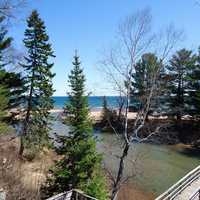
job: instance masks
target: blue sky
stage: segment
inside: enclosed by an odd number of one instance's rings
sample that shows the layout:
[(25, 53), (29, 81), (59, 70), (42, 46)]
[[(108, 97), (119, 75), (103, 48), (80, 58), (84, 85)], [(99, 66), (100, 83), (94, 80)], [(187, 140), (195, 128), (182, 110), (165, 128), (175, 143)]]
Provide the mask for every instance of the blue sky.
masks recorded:
[[(53, 70), (56, 74), (54, 81), (55, 95), (59, 96), (66, 95), (67, 85), (67, 76), (72, 67), (72, 61), (75, 49), (79, 49), (78, 50), (87, 80), (87, 90), (93, 93), (91, 95), (113, 95), (116, 93), (111, 90), (103, 73), (100, 72), (99, 67), (99, 61), (102, 57), (102, 50), (110, 46), (116, 35), (117, 28), (120, 21), (126, 16), (146, 7), (150, 7), (152, 12), (154, 29), (160, 29), (172, 23), (179, 29), (183, 29), (185, 33), (185, 37), (179, 48), (184, 47), (196, 50), (200, 43), (200, 4), (196, 5), (195, 0), (111, 0), (32, 0), (28, 5), (24, 14), (28, 16), (33, 8), (39, 11), (41, 17), (45, 22), (56, 57), (54, 61), (55, 64)], [(23, 49), (23, 45), (22, 41), (26, 23), (22, 22), (11, 28), (10, 35), (14, 36), (16, 48)]]

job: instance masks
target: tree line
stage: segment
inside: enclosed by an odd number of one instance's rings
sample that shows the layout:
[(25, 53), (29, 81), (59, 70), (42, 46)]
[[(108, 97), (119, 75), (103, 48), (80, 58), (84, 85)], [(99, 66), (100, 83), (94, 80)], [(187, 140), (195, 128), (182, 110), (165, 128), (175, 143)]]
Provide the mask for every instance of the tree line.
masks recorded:
[[(189, 50), (185, 49), (181, 49), (174, 54), (166, 65), (160, 67), (160, 68), (156, 85), (158, 91), (158, 95), (154, 98), (152, 102), (152, 106), (150, 112), (156, 112), (157, 114), (170, 116), (176, 118), (174, 119), (180, 120), (186, 115), (190, 117), (195, 119), (199, 119), (200, 113), (199, 107), (200, 103), (199, 101), (200, 83), (200, 62), (199, 64), (200, 58), (199, 50), (197, 54)], [(163, 65), (155, 54), (151, 53), (145, 53), (141, 58), (135, 65), (135, 71), (132, 75), (132, 100), (134, 105), (134, 99), (139, 103), (138, 107), (142, 107), (145, 103), (145, 97), (148, 93), (148, 91), (151, 86), (151, 76), (159, 65)]]

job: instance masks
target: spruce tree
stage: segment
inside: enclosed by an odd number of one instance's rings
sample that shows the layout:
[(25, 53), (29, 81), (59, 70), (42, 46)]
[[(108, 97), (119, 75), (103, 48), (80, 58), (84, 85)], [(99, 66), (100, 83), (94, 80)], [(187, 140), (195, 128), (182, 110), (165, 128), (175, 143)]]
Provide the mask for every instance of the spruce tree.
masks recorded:
[(6, 88), (1, 85), (0, 86), (0, 135), (3, 134), (7, 133), (10, 129), (7, 123), (6, 124), (6, 120), (8, 105), (8, 100), (7, 95), (8, 97), (8, 92)]
[(189, 114), (191, 109), (190, 92), (193, 90), (190, 87), (191, 80), (190, 79), (190, 73), (194, 68), (196, 60), (196, 56), (192, 54), (192, 51), (189, 51), (185, 49), (183, 49), (179, 51), (174, 55), (173, 55), (169, 65), (166, 66), (167, 74), (168, 78), (167, 87), (167, 94), (169, 98), (165, 100), (168, 103), (166, 103), (169, 108), (169, 110), (168, 114), (175, 116), (178, 121), (180, 121), (182, 116), (186, 114)]
[(44, 23), (35, 9), (31, 14), (27, 21), (27, 28), (25, 32), (24, 44), (27, 49), (27, 55), (25, 58), (26, 62), (20, 65), (24, 68), (26, 73), (25, 77), (26, 97), (25, 118), (23, 123), (22, 138), (21, 142), (20, 155), (24, 154), (23, 153), (24, 147), (24, 142), (28, 143), (27, 147), (39, 148), (49, 143), (48, 142), (49, 120), (50, 111), (53, 107), (53, 101), (51, 97), (54, 91), (52, 85), (52, 79), (54, 75), (51, 71), (53, 64), (49, 62), (49, 58), (54, 57)]
[(8, 64), (5, 61), (5, 51), (11, 46), (12, 38), (10, 37), (6, 37), (8, 31), (7, 31), (5, 26), (4, 23), (5, 17), (1, 16), (0, 17), (0, 70), (4, 69), (4, 67)]
[(83, 73), (83, 70), (80, 66), (79, 58), (76, 54), (74, 57), (73, 66), (74, 66), (69, 76), (69, 85), (71, 89), (69, 93), (69, 101), (67, 104), (65, 109), (69, 112), (67, 115), (70, 127), (70, 131), (67, 136), (58, 136), (58, 141), (60, 145), (58, 151), (60, 153), (65, 157), (56, 163), (55, 168), (51, 172), (50, 178), (48, 181), (48, 195), (50, 196), (54, 194), (62, 192), (73, 189), (80, 189), (97, 198), (101, 200), (105, 200), (107, 197), (105, 186), (104, 178), (100, 171), (101, 156), (97, 153), (96, 148), (96, 143), (92, 135), (92, 125), (89, 116), (88, 98), (85, 94), (85, 77)]
[(110, 118), (111, 111), (109, 110), (107, 100), (105, 96), (103, 98), (102, 106), (101, 121), (101, 126), (103, 126), (103, 127), (107, 125), (108, 123), (108, 121)]
[(189, 106), (190, 104), (190, 109), (188, 113), (189, 114), (198, 119), (199, 119), (200, 115), (200, 47), (196, 56), (196, 63), (193, 65), (192, 65), (191, 69), (188, 74), (188, 82), (189, 80), (188, 89), (189, 96), (188, 101)]
[[(18, 108), (21, 103), (23, 102), (24, 98), (23, 91), (24, 93), (23, 86), (24, 83), (20, 73), (10, 72), (5, 69), (11, 64), (9, 60), (8, 58), (7, 60), (7, 51), (10, 47), (11, 46), (12, 38), (11, 37), (7, 37), (7, 32), (6, 27), (4, 23), (5, 19), (5, 17), (0, 17), (0, 85), (3, 85), (1, 86), (6, 87), (9, 92), (7, 92), (8, 103), (8, 107), (9, 109), (14, 108)], [(16, 113), (14, 114), (19, 114), (17, 113)]]
[[(157, 71), (160, 67), (161, 64), (159, 60), (156, 56), (155, 54), (151, 53), (144, 53), (141, 58), (135, 66), (135, 70), (133, 74), (132, 75), (132, 82), (131, 101), (131, 105), (137, 109), (139, 108), (142, 109), (146, 103), (147, 97), (153, 84), (155, 73), (157, 76), (160, 76), (160, 69), (158, 73)], [(157, 86), (157, 90), (160, 86), (161, 80), (160, 78), (161, 77), (157, 77)], [(152, 104), (156, 104), (156, 99), (150, 103)], [(150, 112), (152, 112), (153, 106), (151, 104), (151, 108)], [(148, 119), (148, 114), (147, 117)]]
[(11, 45), (12, 39), (11, 37), (7, 37), (7, 32), (5, 24), (4, 25), (5, 18), (4, 16), (0, 16), (0, 134), (3, 133), (7, 133), (10, 129), (8, 125), (9, 116), (7, 112), (9, 108), (17, 107), (15, 106), (19, 105), (17, 99), (19, 99), (19, 97), (23, 93), (19, 91), (23, 90), (20, 88), (19, 90), (18, 86), (22, 86), (21, 78), (20, 75), (13, 72), (7, 72), (6, 67), (10, 64), (7, 58), (7, 51)]

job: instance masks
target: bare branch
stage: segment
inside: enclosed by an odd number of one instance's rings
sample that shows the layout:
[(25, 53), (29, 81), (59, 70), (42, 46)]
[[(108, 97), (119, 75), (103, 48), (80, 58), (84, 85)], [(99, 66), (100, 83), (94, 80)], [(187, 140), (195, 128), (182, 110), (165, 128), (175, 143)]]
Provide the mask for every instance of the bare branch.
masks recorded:
[[(170, 54), (179, 41), (182, 35), (182, 32), (178, 31), (171, 25), (165, 30), (164, 34), (160, 34), (158, 38), (155, 34), (151, 34), (151, 23), (152, 17), (149, 9), (145, 9), (127, 17), (120, 25), (118, 33), (119, 35), (117, 45), (113, 48), (111, 48), (110, 52), (101, 63), (104, 67), (104, 71), (109, 78), (110, 81), (119, 93), (123, 95), (125, 100), (123, 113), (124, 117), (124, 126), (123, 131), (121, 134), (123, 137), (124, 145), (122, 149), (122, 153), (119, 159), (120, 161), (117, 175), (114, 182), (111, 200), (113, 200), (116, 196), (119, 189), (124, 182), (128, 180), (128, 177), (123, 178), (125, 160), (128, 154), (130, 146), (136, 142), (140, 143), (148, 140), (160, 132), (163, 127), (160, 125), (150, 132), (146, 137), (142, 137), (139, 135), (145, 127), (147, 117), (152, 105), (152, 102), (160, 92), (160, 89), (158, 85), (158, 80), (161, 70)], [(129, 120), (128, 116), (131, 93), (132, 75), (135, 71), (136, 64), (141, 56), (150, 49), (152, 50), (154, 44), (157, 51), (159, 66), (156, 62), (151, 66), (153, 70), (149, 76), (149, 86), (145, 90), (143, 103), (144, 103), (143, 107), (138, 111), (132, 127), (128, 126)], [(120, 134), (115, 128), (109, 120), (108, 121), (110, 126), (119, 139)], [(131, 131), (127, 129), (131, 129)]]
[(16, 18), (16, 12), (18, 12), (21, 8), (25, 6), (26, 2), (26, 0), (1, 0), (0, 5), (0, 15), (3, 16), (4, 16), (9, 19), (12, 18)]

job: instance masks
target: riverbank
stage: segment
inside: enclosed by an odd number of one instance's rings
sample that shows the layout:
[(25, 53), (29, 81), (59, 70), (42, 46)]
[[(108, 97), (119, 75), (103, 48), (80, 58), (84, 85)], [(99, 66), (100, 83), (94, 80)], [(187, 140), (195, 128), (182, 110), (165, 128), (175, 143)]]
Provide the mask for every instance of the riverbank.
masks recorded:
[(44, 149), (43, 151), (36, 155), (34, 159), (30, 161), (25, 157), (22, 159), (19, 158), (18, 154), (20, 142), (20, 139), (14, 135), (8, 135), (4, 136), (0, 136), (0, 189), (6, 192), (6, 200), (21, 199), (29, 199), (40, 200), (40, 189), (41, 185), (45, 182), (48, 171), (50, 167), (54, 165), (54, 160), (57, 160), (59, 158), (56, 153), (52, 150), (48, 149)]
[[(168, 127), (164, 129), (158, 133), (158, 134), (151, 138), (147, 141), (145, 141), (149, 143), (160, 144), (176, 144), (180, 143), (179, 139), (178, 138), (178, 133), (172, 130), (168, 131)], [(91, 109), (89, 113), (91, 119), (94, 125), (95, 129), (98, 129), (102, 131), (103, 132), (108, 132), (112, 133), (113, 131), (109, 124), (104, 127), (104, 124), (103, 127), (101, 123), (102, 113), (102, 109)], [(154, 131), (158, 125), (161, 126), (166, 127), (166, 123), (168, 125), (170, 124), (169, 120), (165, 117), (157, 117), (149, 116), (149, 119), (147, 123), (146, 124), (148, 127), (148, 131), (144, 126), (144, 130), (142, 133), (141, 137), (146, 137), (146, 133), (150, 131), (149, 127), (150, 128)], [(129, 112), (128, 114), (128, 118), (129, 122), (128, 131), (131, 132), (134, 125), (134, 120), (136, 119), (137, 115), (137, 113), (135, 112)], [(63, 112), (63, 109), (52, 109), (50, 112), (55, 115), (62, 120), (66, 117), (65, 116)], [(121, 124), (117, 122), (117, 126), (119, 124)], [(122, 130), (119, 130), (119, 132), (122, 131)], [(121, 125), (120, 128), (121, 129)]]
[[(99, 121), (101, 118), (102, 113), (102, 109), (98, 108), (99, 109), (91, 109), (89, 113), (92, 120), (97, 121)], [(50, 113), (53, 113), (62, 114), (64, 110), (63, 109), (55, 108), (51, 110), (50, 109)], [(128, 115), (128, 119), (135, 119), (137, 114), (136, 112), (129, 112)]]
[[(190, 170), (194, 168), (199, 161), (199, 154), (190, 151), (192, 147), (181, 144), (168, 146), (166, 145), (142, 144), (135, 144), (131, 149), (127, 159), (125, 174), (136, 170), (136, 174), (129, 184), (123, 187), (119, 194), (120, 200), (132, 200), (132, 196), (139, 200), (152, 200), (156, 196), (163, 192), (171, 185), (183, 176)], [(10, 145), (5, 145), (2, 151), (3, 145), (0, 149), (0, 153), (4, 152), (0, 157), (1, 165), (4, 158), (9, 159), (9, 155), (12, 155), (14, 160), (12, 167), (19, 170), (15, 173), (25, 178), (21, 178), (13, 175), (14, 171), (12, 169), (6, 176), (8, 182), (0, 182), (0, 189), (8, 183), (8, 191), (13, 191), (22, 189), (28, 194), (34, 194), (35, 189), (38, 184), (39, 183), (45, 180), (49, 167), (54, 165), (54, 160), (58, 159), (56, 154), (51, 150), (45, 151), (37, 158), (32, 161), (24, 160), (22, 161), (18, 159), (17, 154), (19, 146), (18, 137), (14, 140), (10, 141)], [(115, 170), (118, 165), (118, 161), (115, 155), (120, 155), (121, 151), (119, 142), (114, 134), (103, 133), (99, 134), (101, 140), (97, 145), (98, 152), (103, 153), (104, 157), (103, 161), (109, 170)], [(56, 117), (63, 114), (61, 109), (55, 110), (55, 109), (50, 112), (55, 114), (55, 120), (52, 121), (53, 125), (52, 133), (60, 133), (66, 134), (68, 131), (68, 127), (61, 122), (63, 121)], [(100, 117), (101, 112), (94, 111), (90, 114), (95, 117)], [(135, 159), (139, 160), (134, 165), (128, 162), (136, 160)], [(164, 181), (162, 178), (164, 173), (166, 177)], [(4, 144), (8, 138), (1, 142)], [(9, 168), (9, 161), (7, 167)], [(41, 163), (47, 164), (45, 166)], [(17, 187), (10, 187), (14, 185)], [(39, 168), (43, 165), (42, 169)], [(3, 180), (1, 176), (0, 180)], [(127, 199), (129, 195), (130, 199)]]
[[(0, 136), (0, 173), (0, 189), (6, 192), (7, 196), (7, 200), (19, 199), (22, 198), (27, 199), (31, 199), (40, 200), (40, 193), (39, 193), (41, 185), (45, 182), (48, 172), (49, 168), (53, 166), (56, 160), (60, 158), (53, 150), (49, 149), (45, 149), (32, 160), (30, 161), (25, 158), (23, 160), (18, 157), (19, 144), (20, 144), (19, 138), (12, 135)], [(119, 195), (119, 200), (132, 200), (134, 196), (134, 200), (153, 200), (153, 194), (145, 191), (135, 185), (131, 184), (132, 185), (126, 185), (120, 190)]]

